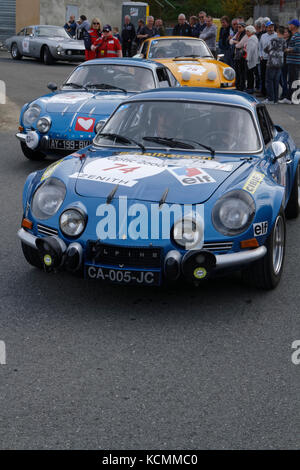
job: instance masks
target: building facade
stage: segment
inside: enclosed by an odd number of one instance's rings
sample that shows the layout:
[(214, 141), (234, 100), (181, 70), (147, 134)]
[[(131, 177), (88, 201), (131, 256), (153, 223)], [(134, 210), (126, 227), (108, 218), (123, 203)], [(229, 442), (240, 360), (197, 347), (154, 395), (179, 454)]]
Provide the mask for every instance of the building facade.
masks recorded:
[(108, 23), (114, 26), (120, 27), (121, 23), (122, 7), (123, 0), (0, 0), (0, 41), (2, 41), (20, 30), (25, 26), (36, 24), (41, 24), (64, 25), (70, 14), (74, 14), (77, 18), (83, 14), (90, 20), (95, 16), (100, 18), (102, 25)]
[(294, 18), (300, 19), (300, 0), (274, 0), (271, 4), (259, 6), (256, 6), (254, 10), (254, 18), (263, 17), (269, 17), (275, 22), (285, 25), (290, 20)]

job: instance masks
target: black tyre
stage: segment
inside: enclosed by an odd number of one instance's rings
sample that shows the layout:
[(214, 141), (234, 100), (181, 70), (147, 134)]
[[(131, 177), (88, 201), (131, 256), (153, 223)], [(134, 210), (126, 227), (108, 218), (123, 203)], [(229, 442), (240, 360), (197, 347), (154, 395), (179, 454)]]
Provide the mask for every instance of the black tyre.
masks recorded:
[(42, 152), (33, 150), (28, 147), (25, 142), (21, 142), (21, 148), (24, 155), (29, 159), (35, 161), (43, 160), (46, 156), (46, 154)]
[(244, 281), (262, 289), (269, 290), (274, 289), (278, 284), (281, 278), (284, 263), (285, 251), (286, 230), (285, 217), (283, 211), (280, 211), (274, 224), (272, 231), (267, 240), (266, 244), (267, 252), (265, 256), (251, 265), (243, 271), (243, 275)]
[(52, 65), (54, 63), (54, 59), (48, 47), (49, 46), (44, 46), (43, 50), (42, 51), (42, 55), (43, 61), (45, 65)]
[(22, 59), (22, 55), (20, 53), (18, 47), (16, 43), (13, 43), (11, 47), (11, 51), (10, 51), (12, 59), (14, 60), (18, 60)]
[(298, 216), (300, 211), (300, 165), (298, 165), (295, 176), (294, 180), (293, 185), (288, 203), (286, 207), (286, 217), (290, 219), (299, 217)]
[(23, 253), (25, 258), (28, 263), (35, 267), (40, 268), (38, 269), (43, 269), (43, 265), (37, 250), (29, 246), (22, 242), (21, 244)]

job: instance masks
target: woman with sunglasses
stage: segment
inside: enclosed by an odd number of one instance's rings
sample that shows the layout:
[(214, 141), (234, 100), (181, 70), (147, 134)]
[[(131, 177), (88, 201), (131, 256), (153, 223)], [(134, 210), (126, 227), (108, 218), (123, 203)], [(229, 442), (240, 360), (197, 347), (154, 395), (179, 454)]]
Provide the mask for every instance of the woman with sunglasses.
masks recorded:
[(91, 60), (97, 58), (96, 51), (92, 50), (91, 46), (95, 44), (98, 39), (102, 36), (100, 20), (97, 18), (93, 18), (91, 25), (91, 29), (85, 33), (84, 37), (85, 51), (85, 60)]

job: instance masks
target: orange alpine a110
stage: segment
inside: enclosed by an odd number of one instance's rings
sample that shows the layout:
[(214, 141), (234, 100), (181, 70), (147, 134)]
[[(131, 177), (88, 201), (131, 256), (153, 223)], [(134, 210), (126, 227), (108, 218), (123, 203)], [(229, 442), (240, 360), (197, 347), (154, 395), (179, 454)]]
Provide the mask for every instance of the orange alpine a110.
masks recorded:
[(173, 36), (167, 36), (163, 37), (155, 37), (145, 40), (142, 44), (135, 58), (147, 58), (158, 61), (168, 67), (182, 86), (222, 88), (235, 89), (235, 73), (234, 69), (218, 60), (215, 60), (210, 50), (204, 41), (198, 38)]

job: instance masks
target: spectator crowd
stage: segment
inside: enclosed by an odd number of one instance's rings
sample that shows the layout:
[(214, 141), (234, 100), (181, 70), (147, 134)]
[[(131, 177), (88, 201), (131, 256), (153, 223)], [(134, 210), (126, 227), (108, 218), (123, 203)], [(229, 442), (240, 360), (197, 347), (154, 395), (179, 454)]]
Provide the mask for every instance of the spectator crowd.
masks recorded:
[[(297, 19), (293, 19), (285, 26), (274, 24), (270, 18), (258, 18), (253, 25), (246, 23), (244, 18), (238, 17), (231, 20), (226, 16), (222, 16), (218, 40), (218, 29), (211, 16), (202, 11), (196, 16), (191, 16), (188, 21), (184, 14), (178, 15), (178, 23), (173, 27), (172, 35), (194, 37), (204, 40), (215, 58), (219, 58), (234, 69), (236, 73), (236, 89), (251, 94), (255, 93), (264, 98), (264, 102), (271, 104), (283, 103), (292, 104), (295, 82), (300, 79), (300, 23)], [(146, 23), (140, 18), (136, 29), (129, 15), (125, 16), (121, 32), (107, 24), (102, 27), (99, 18), (93, 18), (90, 24), (84, 14), (76, 21), (72, 15), (64, 27), (71, 37), (84, 40), (86, 60), (104, 57), (132, 57), (137, 51), (144, 40), (153, 37), (166, 35), (165, 27), (161, 19), (154, 20), (153, 16), (148, 16)], [(278, 95), (281, 85), (281, 96)]]

